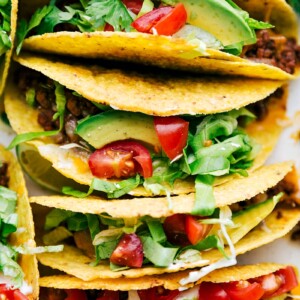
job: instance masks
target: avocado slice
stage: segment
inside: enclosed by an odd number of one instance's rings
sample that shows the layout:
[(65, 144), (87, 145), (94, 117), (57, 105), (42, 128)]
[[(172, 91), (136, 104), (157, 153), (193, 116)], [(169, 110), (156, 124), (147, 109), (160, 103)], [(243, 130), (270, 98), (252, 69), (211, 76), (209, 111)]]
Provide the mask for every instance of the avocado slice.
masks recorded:
[(178, 3), (182, 3), (187, 11), (188, 18), (186, 22), (205, 30), (213, 35), (222, 42), (223, 46), (226, 46), (242, 42), (245, 44), (250, 44), (255, 42), (256, 38), (255, 34), (243, 17), (246, 13), (238, 8), (235, 4), (230, 5), (231, 1), (221, 0), (163, 0), (164, 3), (174, 6)]
[(153, 146), (154, 150), (161, 148), (156, 131), (155, 132), (153, 117), (139, 113), (113, 110), (110, 110), (94, 116), (84, 119), (78, 125), (75, 132), (92, 146), (97, 149), (99, 149), (106, 145), (115, 141), (130, 139), (134, 139)]
[(231, 239), (234, 244), (237, 242), (269, 215), (274, 209), (280, 198), (282, 197), (283, 193), (280, 193), (272, 198), (268, 199), (263, 202), (256, 204), (250, 206), (244, 210), (243, 210), (232, 215), (232, 220), (235, 226), (231, 228), (227, 228), (227, 232)]

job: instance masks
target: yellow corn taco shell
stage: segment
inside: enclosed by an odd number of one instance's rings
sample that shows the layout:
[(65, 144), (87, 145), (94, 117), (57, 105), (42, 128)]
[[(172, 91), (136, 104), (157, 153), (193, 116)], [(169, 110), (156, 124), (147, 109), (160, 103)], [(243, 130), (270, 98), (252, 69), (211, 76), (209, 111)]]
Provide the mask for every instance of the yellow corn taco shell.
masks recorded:
[[(172, 209), (167, 207), (166, 199), (162, 198), (156, 199), (137, 199), (113, 201), (100, 201), (93, 198), (84, 199), (84, 200), (69, 198), (51, 197), (37, 197), (31, 198), (31, 202), (34, 203), (34, 210), (36, 214), (36, 229), (40, 237), (43, 235), (44, 216), (49, 212), (49, 207), (53, 207), (78, 212), (97, 214), (105, 212), (109, 213), (113, 218), (117, 216), (130, 218), (143, 216), (147, 215), (153, 217), (166, 217), (178, 213), (189, 213), (192, 200), (187, 196), (172, 197)], [(213, 263), (219, 260), (223, 257), (221, 253), (215, 249), (207, 251), (203, 251), (199, 260), (182, 264), (173, 265), (167, 268), (160, 268), (147, 266), (136, 269), (121, 270), (117, 272), (110, 270), (109, 264), (102, 262), (96, 266), (91, 266), (92, 260), (76, 247), (66, 245), (63, 251), (58, 255), (54, 253), (47, 253), (38, 255), (38, 259), (42, 264), (61, 271), (86, 281), (94, 280), (98, 278), (119, 278), (123, 276), (133, 278), (149, 275), (154, 275), (177, 272), (182, 270), (205, 266)], [(247, 178), (231, 181), (221, 186), (215, 188), (215, 195), (218, 208), (219, 207), (242, 201), (246, 198), (248, 199), (257, 194), (265, 191), (269, 188), (274, 186), (286, 176), (291, 170), (291, 163), (283, 163), (276, 165), (265, 167), (255, 172)], [(296, 225), (300, 218), (300, 209), (276, 208), (265, 220), (265, 224), (269, 230), (267, 232), (262, 226), (257, 226), (240, 240), (235, 245), (236, 254), (242, 254), (255, 248), (259, 247), (285, 235)], [(229, 254), (229, 249), (225, 247), (225, 251)], [(80, 200), (77, 204), (75, 200)]]
[[(16, 192), (18, 196), (17, 208), (18, 222), (18, 227), (26, 229), (10, 235), (10, 243), (15, 246), (19, 246), (25, 244), (25, 243), (31, 246), (35, 246), (34, 237), (34, 227), (32, 214), (28, 199), (28, 197), (24, 179), (21, 168), (12, 154), (0, 146), (0, 161), (8, 163), (8, 171), (9, 181), (8, 188)], [(32, 288), (32, 294), (28, 295), (29, 299), (38, 299), (39, 288), (38, 283), (38, 274), (37, 261), (34, 255), (20, 255), (18, 262), (24, 272), (26, 281)]]
[[(8, 75), (10, 64), (13, 52), (13, 45), (4, 55), (4, 57), (1, 57), (0, 60), (1, 64), (0, 65), (0, 96), (1, 96), (5, 87), (6, 80)], [(11, 6), (10, 27), (11, 27), (10, 34), (10, 39), (12, 46), (14, 43), (16, 33), (17, 23), (18, 4), (18, 0), (11, 0)], [(1, 106), (0, 109), (1, 111)]]
[[(176, 76), (164, 74), (152, 74), (142, 75), (133, 71), (124, 71), (96, 66), (85, 66), (78, 64), (67, 64), (55, 59), (49, 59), (39, 56), (25, 54), (16, 58), (18, 62), (25, 66), (40, 72), (79, 94), (92, 101), (112, 106), (113, 108), (135, 112), (140, 112), (151, 115), (166, 116), (180, 114), (209, 114), (237, 109), (254, 102), (264, 99), (274, 92), (278, 88), (284, 84), (278, 81), (264, 81), (252, 79), (229, 79), (217, 77), (206, 77), (198, 78), (181, 75)], [(263, 164), (273, 149), (281, 132), (283, 123), (285, 119), (285, 106), (287, 95), (286, 88), (280, 99), (275, 98), (269, 102), (271, 108), (268, 115), (264, 120), (251, 123), (245, 131), (263, 147), (255, 160), (253, 170), (257, 168)], [(88, 167), (87, 158), (69, 149), (65, 149), (53, 144), (49, 144), (49, 138), (31, 142), (45, 159), (51, 162), (54, 168), (67, 177), (72, 179), (81, 184), (90, 185), (93, 177)], [(7, 89), (5, 100), (5, 106), (7, 114), (13, 128), (17, 133), (35, 132), (43, 130), (37, 122), (38, 111), (28, 106), (20, 95), (15, 86), (11, 84)], [(184, 194), (194, 191), (194, 182), (186, 180), (185, 182), (176, 181), (172, 194)], [(143, 188), (137, 188), (131, 194), (147, 196), (152, 195)], [(223, 183), (224, 179), (216, 180), (216, 184)]]
[[(193, 45), (182, 39), (147, 34), (136, 32), (125, 33), (125, 32), (63, 32), (47, 33), (42, 35), (29, 37), (24, 41), (23, 48), (29, 50), (74, 56), (92, 58), (101, 58), (119, 60), (141, 63), (147, 65), (153, 65), (165, 68), (182, 70), (200, 73), (205, 73), (237, 75), (270, 79), (285, 80), (294, 78), (294, 76), (276, 67), (261, 63), (257, 63), (216, 50), (210, 49), (207, 50), (207, 56), (195, 56), (196, 45)], [(270, 0), (266, 1), (252, 0), (248, 0), (235, 1), (252, 16), (260, 20), (269, 20), (275, 27), (275, 31), (288, 37), (297, 38), (297, 18), (291, 7), (283, 0)], [(297, 67), (296, 74), (299, 72), (299, 64)]]
[[(152, 276), (145, 276), (138, 278), (107, 279), (97, 279), (90, 281), (85, 281), (75, 277), (67, 275), (42, 276), (39, 280), (40, 287), (60, 289), (80, 289), (84, 290), (88, 289), (119, 290), (123, 291), (147, 289), (154, 287), (162, 286), (166, 289), (171, 290), (179, 289), (181, 286), (179, 282), (181, 279), (187, 277), (190, 271), (182, 271), (177, 273)], [(275, 272), (285, 267), (285, 265), (270, 263), (260, 263), (262, 264), (251, 265), (235, 266), (216, 270), (203, 277), (194, 284), (199, 284), (202, 282), (208, 282), (221, 283), (244, 280), (252, 279)]]

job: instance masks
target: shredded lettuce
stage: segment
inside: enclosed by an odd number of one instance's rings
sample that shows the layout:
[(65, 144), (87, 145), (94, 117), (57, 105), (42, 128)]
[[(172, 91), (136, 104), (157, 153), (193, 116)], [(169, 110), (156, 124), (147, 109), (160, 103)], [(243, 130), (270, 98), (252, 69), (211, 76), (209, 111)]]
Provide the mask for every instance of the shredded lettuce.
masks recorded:
[(71, 187), (63, 187), (63, 188), (62, 192), (67, 195), (73, 196), (79, 198), (83, 198), (89, 196), (94, 190), (103, 192), (107, 194), (108, 198), (118, 198), (126, 194), (141, 184), (141, 179), (139, 175), (137, 173), (136, 177), (135, 177), (120, 181), (116, 183), (112, 183), (105, 180), (101, 180), (96, 178), (93, 179), (89, 189), (87, 193), (82, 192), (74, 189)]
[(0, 4), (0, 57), (8, 50), (11, 48), (12, 44), (9, 36), (11, 28), (10, 25), (11, 4), (11, 1), (2, 1)]

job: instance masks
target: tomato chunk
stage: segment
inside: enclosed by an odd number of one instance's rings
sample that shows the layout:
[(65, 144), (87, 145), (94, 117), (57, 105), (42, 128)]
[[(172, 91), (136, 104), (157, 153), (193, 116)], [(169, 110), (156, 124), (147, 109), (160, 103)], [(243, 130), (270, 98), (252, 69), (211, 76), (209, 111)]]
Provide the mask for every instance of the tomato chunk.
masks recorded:
[(179, 291), (177, 290), (167, 290), (162, 287), (156, 287), (145, 290), (139, 290), (138, 293), (140, 300), (173, 300), (179, 293)]
[(68, 290), (68, 289), (64, 291), (67, 293), (67, 298), (64, 299), (66, 300), (87, 300), (87, 296), (85, 292), (85, 291), (77, 289), (70, 289)]
[(175, 245), (185, 246), (190, 245), (190, 243), (187, 236), (185, 228), (185, 223), (186, 215), (184, 214), (175, 214), (166, 218), (163, 224), (163, 227), (169, 242)]
[(262, 287), (259, 283), (255, 282), (251, 283), (249, 281), (243, 280), (244, 281), (225, 283), (221, 284), (223, 288), (229, 296), (231, 300), (241, 300), (245, 299), (258, 300), (264, 295), (264, 291)]
[[(290, 266), (287, 267), (279, 270), (274, 273), (275, 277), (277, 277), (277, 280), (280, 284), (279, 288), (273, 293), (269, 294), (270, 293), (266, 293), (263, 299), (266, 299), (278, 296), (292, 290), (293, 289), (298, 286), (298, 281), (294, 268)], [(262, 286), (264, 286), (263, 284), (262, 282)]]
[(5, 284), (0, 284), (0, 299), (15, 300), (28, 300), (28, 297), (23, 294), (19, 289), (14, 289), (10, 287)]
[(212, 225), (203, 224), (199, 222), (199, 218), (189, 215), (187, 215), (185, 221), (185, 230), (188, 238), (191, 243), (191, 244), (195, 245), (196, 244), (206, 237), (208, 233), (212, 227)]
[(114, 177), (119, 178), (126, 178), (131, 177), (138, 173), (142, 175), (145, 178), (151, 177), (153, 172), (152, 163), (151, 157), (149, 151), (143, 146), (137, 142), (133, 141), (126, 140), (122, 141), (118, 141), (107, 145), (102, 148), (97, 150), (90, 156), (88, 161), (90, 169), (93, 175), (100, 178), (110, 178)]
[(143, 3), (143, 1), (141, 0), (122, 0), (123, 4), (127, 7), (126, 8), (135, 14), (138, 14), (140, 11), (142, 7)]
[(96, 300), (119, 300), (119, 292), (117, 291), (112, 291), (106, 290), (102, 292), (101, 291), (100, 295), (97, 296)]
[(110, 258), (111, 262), (117, 265), (123, 266), (140, 268), (142, 266), (143, 260), (143, 247), (142, 243), (140, 239), (136, 234), (132, 233), (133, 234), (124, 234)]
[(187, 17), (187, 13), (182, 3), (178, 3), (175, 7), (165, 6), (153, 10), (149, 12), (138, 18), (131, 24), (137, 31), (145, 33), (156, 33), (160, 35), (171, 35), (175, 33), (186, 23)]
[(209, 282), (203, 282), (200, 284), (199, 293), (199, 300), (231, 300), (231, 299), (225, 291), (220, 284), (213, 283)]
[(179, 117), (173, 116), (169, 117), (154, 117), (154, 123), (155, 129), (163, 149), (167, 156), (172, 160), (178, 156), (182, 154), (183, 149), (187, 143), (189, 124), (188, 122)]
[(156, 33), (159, 35), (165, 35), (169, 36), (174, 34), (180, 30), (185, 24), (187, 20), (187, 13), (182, 3), (180, 3), (176, 5), (172, 11), (156, 23), (152, 28), (152, 33)]

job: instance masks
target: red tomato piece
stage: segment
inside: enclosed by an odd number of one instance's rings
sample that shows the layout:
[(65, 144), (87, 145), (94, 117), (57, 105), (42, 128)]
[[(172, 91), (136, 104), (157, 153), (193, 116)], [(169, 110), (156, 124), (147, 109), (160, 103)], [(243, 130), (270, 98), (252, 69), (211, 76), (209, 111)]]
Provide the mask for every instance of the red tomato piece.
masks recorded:
[[(287, 267), (279, 270), (274, 273), (275, 276), (277, 280), (280, 284), (279, 288), (273, 293), (270, 294), (266, 292), (266, 293), (262, 299), (266, 299), (278, 296), (292, 290), (293, 289), (298, 286), (298, 282), (296, 274), (294, 268), (290, 266)], [(261, 286), (264, 286), (263, 282)]]
[(28, 297), (26, 296), (22, 293), (21, 292), (20, 290), (14, 290), (13, 298), (11, 299), (18, 300), (28, 300)]
[(251, 283), (249, 281), (243, 280), (244, 281), (224, 283), (220, 285), (222, 286), (222, 287), (226, 292), (229, 296), (231, 300), (241, 300), (245, 299), (258, 300), (264, 295), (264, 291), (262, 287), (259, 283), (255, 282)]
[(117, 291), (112, 291), (106, 290), (102, 292), (101, 293), (101, 294), (97, 296), (96, 300), (119, 300), (119, 292)]
[(118, 141), (107, 145), (102, 148), (97, 150), (90, 156), (88, 161), (90, 169), (93, 175), (100, 178), (110, 178), (114, 177), (121, 178), (126, 178), (131, 177), (138, 173), (142, 175), (145, 178), (151, 177), (153, 172), (152, 163), (151, 157), (149, 151), (143, 146), (137, 142), (133, 141), (123, 140), (125, 141)]
[(167, 290), (162, 287), (156, 287), (145, 290), (139, 290), (138, 293), (140, 300), (173, 300), (179, 293), (179, 291), (177, 290)]
[(64, 299), (66, 300), (87, 300), (87, 296), (85, 292), (85, 291), (77, 289), (66, 289), (65, 291), (67, 294), (67, 298)]
[(167, 156), (172, 160), (178, 156), (182, 154), (183, 149), (187, 143), (189, 124), (188, 122), (179, 117), (173, 116), (169, 117), (154, 117), (154, 123), (155, 129), (163, 149)]
[[(199, 291), (199, 296), (198, 300), (231, 300), (231, 299), (225, 291), (220, 284), (208, 282), (203, 282), (200, 284)], [(243, 298), (246, 299), (248, 298)]]
[(135, 14), (138, 14), (140, 11), (142, 7), (143, 3), (143, 1), (141, 0), (122, 0), (123, 4), (127, 7), (126, 8)]
[(142, 266), (143, 260), (143, 247), (142, 243), (140, 239), (136, 234), (132, 233), (133, 234), (124, 234), (110, 258), (110, 262), (111, 262), (117, 265), (123, 266), (140, 268)]
[(182, 3), (178, 3), (171, 12), (157, 22), (151, 29), (152, 33), (156, 33), (159, 35), (164, 35), (169, 36), (174, 34), (180, 30), (186, 23), (187, 19), (187, 13)]
[(163, 224), (163, 227), (169, 242), (175, 245), (185, 246), (190, 245), (185, 229), (185, 225), (186, 215), (184, 214), (175, 214), (166, 218)]
[(151, 30), (153, 26), (157, 24), (159, 20), (160, 20), (167, 15), (172, 12), (173, 8), (173, 7), (168, 6), (164, 6), (153, 10), (136, 19), (131, 25), (133, 27), (138, 31), (140, 32), (147, 33), (151, 33)]
[(192, 245), (196, 244), (206, 237), (208, 233), (212, 227), (212, 225), (210, 225), (199, 223), (199, 218), (189, 215), (187, 215), (185, 221), (185, 230), (188, 238)]
[(19, 289), (14, 289), (10, 287), (5, 284), (0, 284), (0, 299), (15, 300), (28, 300), (28, 297), (21, 293)]
[(104, 28), (104, 31), (109, 31), (114, 32), (114, 27), (111, 25), (107, 23), (106, 24)]

